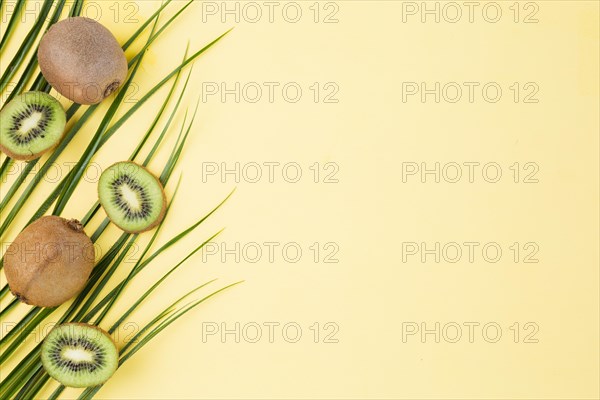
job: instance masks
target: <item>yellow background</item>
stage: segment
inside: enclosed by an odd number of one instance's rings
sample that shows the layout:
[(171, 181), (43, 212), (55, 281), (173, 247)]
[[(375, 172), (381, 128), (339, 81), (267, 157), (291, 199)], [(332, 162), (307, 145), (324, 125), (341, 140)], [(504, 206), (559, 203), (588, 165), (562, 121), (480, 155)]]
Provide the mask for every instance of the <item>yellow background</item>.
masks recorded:
[[(272, 24), (264, 18), (256, 23), (205, 14), (199, 1), (149, 50), (136, 80), (143, 93), (177, 65), (188, 43), (193, 52), (232, 26), (236, 29), (197, 61), (183, 104), (193, 110), (206, 82), (242, 83), (295, 82), (304, 90), (298, 103), (286, 102), (278, 89), (272, 103), (264, 96), (256, 103), (212, 96), (200, 104), (198, 117), (177, 172), (183, 173), (181, 189), (159, 240), (163, 242), (214, 207), (235, 186), (236, 194), (209, 221), (175, 247), (129, 288), (119, 310), (195, 246), (222, 227), (227, 228), (215, 242), (232, 248), (236, 243), (295, 242), (304, 250), (300, 262), (288, 263), (277, 250), (274, 263), (264, 254), (258, 263), (197, 254), (132, 317), (131, 323), (142, 325), (178, 295), (209, 279), (219, 278), (212, 288), (242, 279), (246, 282), (218, 296), (175, 323), (121, 368), (97, 396), (106, 398), (599, 398), (598, 261), (599, 5), (593, 1), (538, 1), (537, 24), (514, 23), (510, 2), (499, 2), (504, 14), (498, 23), (485, 22), (478, 7), (473, 21), (420, 23), (419, 14), (402, 23), (402, 1), (336, 1), (338, 23), (313, 22), (312, 2), (298, 2), (304, 14), (298, 23), (286, 22), (277, 7)], [(475, 262), (421, 262), (416, 255), (403, 262), (402, 243), (498, 242), (504, 253), (499, 263), (487, 263), (478, 251)], [(487, 183), (478, 172), (474, 182), (421, 182), (418, 175), (402, 180), (403, 163), (498, 162), (504, 175), (498, 183)], [(474, 102), (435, 103), (430, 95), (423, 104), (417, 95), (402, 102), (402, 83), (497, 82), (504, 91), (498, 103), (485, 102), (477, 89)], [(201, 179), (206, 163), (225, 163), (230, 168), (237, 162), (243, 165), (268, 162), (299, 163), (304, 174), (298, 183), (287, 183), (277, 168), (273, 184), (264, 176), (258, 183), (211, 176)], [(288, 343), (277, 328), (273, 344), (264, 335), (258, 343), (211, 336), (203, 343), (203, 323), (225, 324), (231, 329), (237, 323), (296, 323), (304, 330), (298, 343)], [(415, 335), (402, 342), (405, 322), (428, 324), (498, 323), (503, 333), (498, 343), (488, 343), (477, 328), (473, 344), (464, 336), (456, 343)], [(128, 156), (164, 98), (166, 87), (104, 147), (94, 161), (104, 166)], [(114, 22), (114, 1), (99, 1), (102, 21), (123, 43), (139, 24), (123, 23), (123, 13), (137, 9), (135, 19), (144, 20), (160, 5), (157, 1), (141, 1), (131, 10), (124, 0), (117, 5), (122, 14)], [(81, 217), (95, 198), (95, 183), (83, 183), (64, 216)], [(537, 263), (513, 262), (510, 247), (513, 242), (538, 244)], [(537, 163), (539, 183), (513, 183), (511, 164)], [(536, 82), (538, 103), (513, 102), (509, 85)], [(315, 262), (310, 247), (314, 242), (339, 245), (336, 263)], [(338, 183), (314, 183), (311, 164), (336, 163)], [(312, 83), (336, 83), (338, 103), (313, 102)], [(89, 126), (79, 134), (60, 160), (76, 160), (95, 131)], [(182, 123), (183, 113), (177, 114), (165, 149), (150, 168), (159, 171)], [(524, 343), (524, 323), (536, 323), (538, 343)], [(323, 343), (326, 322), (337, 324), (336, 343)], [(510, 329), (516, 321), (522, 327), (517, 344)], [(317, 321), (322, 331), (316, 344), (311, 327)], [(36, 193), (41, 200), (52, 186), (47, 185)], [(113, 226), (105, 237), (115, 238), (118, 232)], [(18, 220), (24, 225), (33, 207)], [(166, 188), (171, 196), (175, 181)]]

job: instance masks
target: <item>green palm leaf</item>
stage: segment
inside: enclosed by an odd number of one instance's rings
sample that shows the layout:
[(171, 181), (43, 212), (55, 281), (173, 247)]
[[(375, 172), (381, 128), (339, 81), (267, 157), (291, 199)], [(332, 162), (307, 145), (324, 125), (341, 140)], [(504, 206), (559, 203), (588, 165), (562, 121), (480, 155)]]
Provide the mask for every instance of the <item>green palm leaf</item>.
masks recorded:
[[(0, 381), (0, 398), (30, 399), (37, 397), (50, 378), (42, 367), (40, 358), (41, 344), (36, 344), (26, 355), (16, 352), (29, 342), (30, 335), (44, 321), (52, 317), (60, 323), (78, 321), (92, 321), (96, 324), (110, 323), (109, 333), (114, 333), (144, 302), (155, 290), (221, 232), (216, 233), (198, 245), (146, 289), (123, 314), (113, 316), (111, 312), (120, 301), (128, 285), (147, 268), (152, 266), (161, 267), (153, 260), (192, 232), (221, 207), (232, 194), (196, 222), (170, 239), (156, 250), (151, 251), (167, 218), (159, 225), (142, 251), (141, 256), (121, 281), (115, 281), (114, 275), (123, 265), (128, 251), (138, 240), (139, 236), (124, 233), (114, 240), (105, 255), (98, 261), (86, 286), (60, 316), (55, 315), (58, 309), (32, 307), (0, 340), (0, 366), (11, 359), (18, 364)], [(186, 2), (164, 24), (158, 25), (160, 14), (173, 1), (167, 0), (123, 45), (124, 50), (134, 43), (152, 23), (153, 27), (143, 47), (129, 61), (130, 72), (128, 79), (111, 103), (78, 163), (55, 187), (51, 194), (37, 206), (30, 222), (42, 216), (54, 205), (53, 214), (62, 214), (75, 191), (86, 168), (97, 153), (120, 129), (122, 125), (167, 83), (172, 82), (167, 96), (153, 121), (133, 150), (129, 160), (138, 160), (154, 132), (158, 135), (146, 156), (140, 164), (147, 165), (161, 149), (165, 137), (171, 130), (175, 116), (180, 112), (182, 102), (191, 74), (191, 68), (164, 126), (159, 130), (160, 122), (175, 93), (182, 71), (226, 35), (228, 31), (188, 57), (187, 50), (182, 62), (144, 94), (140, 100), (128, 109), (117, 119), (128, 86), (139, 71), (146, 51), (181, 14), (192, 4), (193, 0)], [(26, 205), (32, 202), (32, 194), (52, 164), (62, 154), (77, 132), (90, 122), (98, 107), (90, 105), (74, 122), (63, 140), (35, 173), (31, 174), (39, 159), (27, 163), (0, 200), (0, 212), (5, 210), (28, 180), (27, 186), (21, 192), (0, 225), (0, 239), (7, 232)], [(37, 43), (41, 32), (59, 19), (66, 1), (59, 0), (47, 24), (53, 1), (45, 0), (36, 21), (0, 78), (0, 91), (4, 90), (19, 70), (23, 70), (9, 99), (24, 89), (37, 70)], [(122, 351), (120, 365), (132, 356), (170, 324), (209, 298), (238, 283), (230, 285), (178, 308), (182, 301), (215, 280), (195, 288), (160, 312), (139, 332), (134, 341), (126, 343)], [(192, 129), (198, 111), (199, 101), (187, 124), (187, 114), (180, 128), (176, 142), (160, 174), (160, 181), (166, 186), (172, 176)], [(17, 28), (17, 17), (25, 1), (19, 0), (5, 32), (0, 41), (0, 53), (4, 54), (11, 36)], [(4, 318), (15, 311), (26, 307), (13, 298), (0, 312), (0, 317)], [(110, 223), (109, 218), (104, 218), (90, 237), (95, 242), (101, 237)], [(95, 201), (81, 220), (84, 225), (88, 225), (101, 208)], [(39, 72), (30, 89), (48, 91), (50, 87)], [(0, 166), (0, 180), (6, 175), (14, 161), (6, 157)], [(76, 0), (69, 14), (76, 17), (81, 11), (84, 0)], [(68, 120), (74, 119), (81, 106), (74, 103), (67, 111)], [(100, 387), (84, 391), (81, 398), (92, 398)], [(65, 387), (58, 386), (50, 398), (58, 398)], [(7, 285), (0, 289), (0, 299), (10, 294)], [(181, 180), (176, 185), (167, 212), (167, 217)]]

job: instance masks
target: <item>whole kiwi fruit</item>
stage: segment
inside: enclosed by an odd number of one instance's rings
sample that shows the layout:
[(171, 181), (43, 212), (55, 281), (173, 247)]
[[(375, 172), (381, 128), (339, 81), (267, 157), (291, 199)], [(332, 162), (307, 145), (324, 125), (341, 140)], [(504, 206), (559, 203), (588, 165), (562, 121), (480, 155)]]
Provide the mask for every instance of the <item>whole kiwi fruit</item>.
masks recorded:
[(41, 40), (38, 51), (38, 60), (42, 74), (54, 89), (67, 98), (79, 104), (95, 104), (100, 102), (120, 87), (126, 77), (128, 68), (126, 58), (122, 49), (116, 39), (109, 30), (99, 23), (91, 19), (83, 17), (72, 17), (58, 22), (50, 27)]
[(94, 265), (95, 250), (90, 238), (86, 235), (80, 222), (73, 219), (69, 220), (56, 216), (45, 216), (35, 221), (24, 229), (7, 249), (4, 258), (5, 273), (10, 290), (19, 299), (25, 303), (41, 307), (55, 307), (69, 300), (81, 291), (89, 277)]

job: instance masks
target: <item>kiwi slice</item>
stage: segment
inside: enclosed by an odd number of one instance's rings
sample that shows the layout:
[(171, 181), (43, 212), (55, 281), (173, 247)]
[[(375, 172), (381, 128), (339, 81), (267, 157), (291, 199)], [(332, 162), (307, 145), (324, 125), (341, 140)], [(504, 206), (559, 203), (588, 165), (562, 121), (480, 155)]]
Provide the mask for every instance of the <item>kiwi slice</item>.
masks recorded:
[(112, 222), (124, 231), (131, 233), (143, 232), (151, 229), (160, 223), (165, 215), (166, 205), (166, 198), (160, 181), (144, 167), (132, 162), (120, 162), (113, 165), (103, 172), (99, 180), (98, 193), (100, 202)]
[(66, 386), (79, 388), (96, 386), (105, 382), (111, 377), (118, 367), (118, 351), (114, 342), (106, 332), (95, 326), (77, 323), (67, 323), (54, 328), (44, 340), (41, 351), (41, 358), (43, 366), (50, 376)]
[(0, 111), (0, 150), (12, 158), (19, 160), (30, 160), (38, 158), (44, 153), (57, 145), (61, 141), (66, 123), (66, 115), (60, 103), (54, 98), (44, 92), (26, 92), (17, 96)]

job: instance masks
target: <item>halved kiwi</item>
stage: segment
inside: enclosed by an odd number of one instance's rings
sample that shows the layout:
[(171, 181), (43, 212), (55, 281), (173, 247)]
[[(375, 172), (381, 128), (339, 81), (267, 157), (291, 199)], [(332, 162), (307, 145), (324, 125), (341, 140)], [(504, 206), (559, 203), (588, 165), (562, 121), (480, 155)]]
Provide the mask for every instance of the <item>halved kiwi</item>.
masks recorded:
[(96, 386), (107, 381), (117, 369), (119, 356), (116, 346), (109, 334), (95, 326), (77, 323), (70, 323), (56, 326), (44, 340), (41, 351), (41, 358), (43, 366), (50, 376), (66, 386), (79, 388)]
[(19, 160), (31, 160), (39, 157), (44, 153), (57, 145), (61, 141), (66, 123), (66, 115), (60, 103), (54, 98), (44, 92), (26, 92), (17, 96), (0, 111), (0, 150), (12, 158)]
[(160, 223), (164, 216), (166, 208), (166, 199), (163, 188), (159, 180), (145, 168), (133, 162), (120, 162), (113, 165), (103, 172), (99, 180), (98, 189), (99, 200), (112, 222), (123, 230), (130, 233), (140, 233), (151, 229)]

